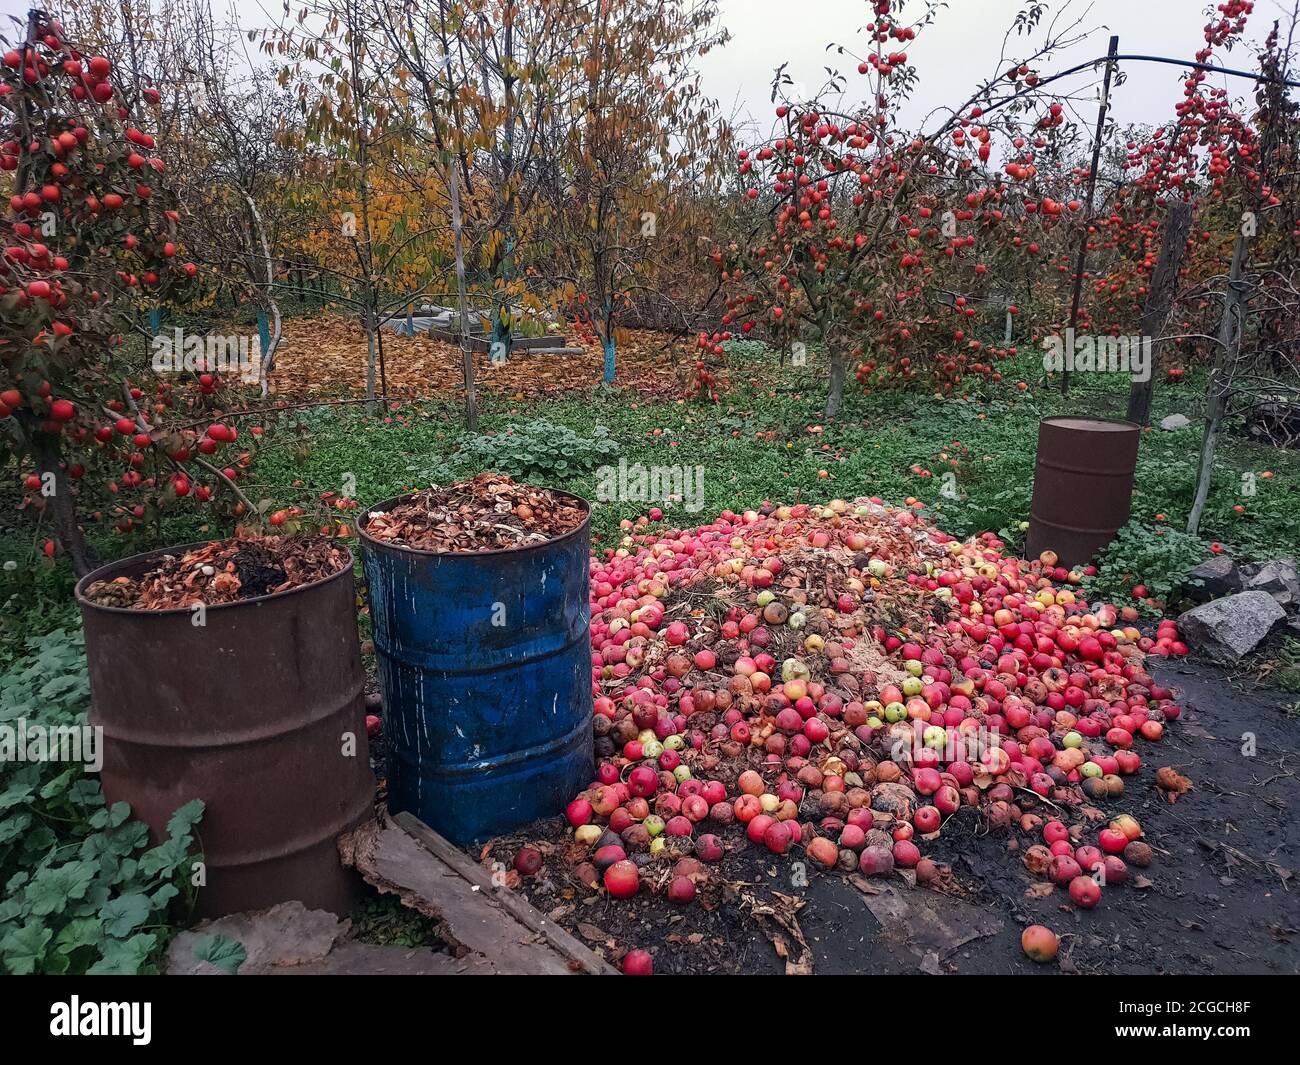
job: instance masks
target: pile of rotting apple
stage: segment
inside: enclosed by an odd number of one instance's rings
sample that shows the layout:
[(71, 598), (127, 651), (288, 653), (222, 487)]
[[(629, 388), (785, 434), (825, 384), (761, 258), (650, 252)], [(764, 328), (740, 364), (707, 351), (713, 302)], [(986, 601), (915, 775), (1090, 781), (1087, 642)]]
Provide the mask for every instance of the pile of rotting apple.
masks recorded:
[[(873, 876), (909, 867), (921, 884), (936, 878), (947, 818), (973, 806), (988, 830), (1026, 834), (1016, 852), (1033, 874), (1062, 886), (1083, 909), (1152, 858), (1138, 823), (1114, 808), (1127, 776), (1140, 770), (1139, 741), (1157, 741), (1180, 708), (1146, 670), (1147, 655), (1186, 654), (1172, 621), (1161, 621), (1153, 638), (1134, 628), (1135, 614), (1085, 602), (1079, 587), (1086, 573), (1059, 568), (1050, 554), (1029, 562), (1002, 554), (1004, 545), (990, 533), (966, 543), (934, 529), (916, 513), (867, 499), (729, 513), (697, 529), (629, 535), (620, 548), (590, 562), (597, 778), (566, 806), (573, 836), (562, 855), (585, 887), (622, 899), (650, 890), (687, 905), (726, 853), (749, 845), (805, 859), (810, 866)], [(542, 856), (526, 845), (515, 859), (520, 876), (536, 872)]]

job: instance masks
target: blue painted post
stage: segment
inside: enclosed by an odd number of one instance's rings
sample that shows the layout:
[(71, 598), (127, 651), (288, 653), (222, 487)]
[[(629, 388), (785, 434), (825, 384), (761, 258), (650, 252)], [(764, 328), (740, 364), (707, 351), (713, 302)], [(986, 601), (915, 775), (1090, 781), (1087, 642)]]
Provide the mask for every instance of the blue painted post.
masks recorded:
[(258, 311), (258, 328), (261, 347), (260, 350), (263, 354), (269, 349), (271, 340), (268, 317), (265, 312)]
[(149, 309), (148, 316), (150, 331), (152, 335), (157, 336), (161, 331), (161, 309), (156, 306)]
[(604, 353), (604, 383), (609, 384), (614, 383), (616, 365), (615, 361), (616, 345), (614, 338), (610, 336), (602, 341)]

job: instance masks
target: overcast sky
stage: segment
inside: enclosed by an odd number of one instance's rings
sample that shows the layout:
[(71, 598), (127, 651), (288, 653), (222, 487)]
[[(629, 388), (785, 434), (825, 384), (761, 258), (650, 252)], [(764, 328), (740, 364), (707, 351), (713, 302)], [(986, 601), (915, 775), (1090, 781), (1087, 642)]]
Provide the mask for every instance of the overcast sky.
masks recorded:
[[(865, 0), (719, 0), (722, 23), (732, 32), (731, 42), (700, 60), (705, 91), (720, 102), (725, 113), (754, 119), (766, 132), (773, 116), (770, 94), (774, 67), (788, 61), (788, 76), (813, 91), (823, 83), (828, 63), (850, 76), (850, 87), (867, 90), (867, 79), (856, 74), (857, 60), (825, 50), (832, 43), (863, 52), (861, 29), (873, 7)], [(912, 125), (935, 108), (964, 101), (979, 80), (994, 73), (1005, 35), (1015, 15), (1029, 0), (953, 0), (906, 50), (919, 73), (919, 90), (904, 115)], [(1087, 41), (1061, 53), (1041, 69), (1058, 70), (1105, 53), (1109, 33), (1120, 34), (1120, 52), (1191, 58), (1203, 42), (1205, 0), (1047, 0), (1048, 16), (1069, 22), (1082, 17), (1081, 27), (1094, 30)], [(1131, 122), (1158, 124), (1168, 120), (1181, 93), (1179, 69), (1170, 66), (1129, 62), (1122, 67), (1128, 80), (1115, 91), (1113, 116), (1121, 125)], [(243, 29), (261, 28), (281, 18), (282, 0), (212, 0), (218, 13), (230, 3)], [(1247, 40), (1261, 42), (1275, 17), (1283, 20), (1284, 33), (1294, 0), (1256, 0)], [(1253, 66), (1253, 48), (1217, 56), (1219, 63), (1249, 69)], [(1228, 84), (1235, 96), (1251, 89), (1244, 79), (1215, 77), (1215, 84)], [(27, 6), (25, 0), (0, 0), (0, 10), (17, 13)], [(1026, 38), (1011, 38), (1009, 57), (1027, 49)], [(920, 11), (920, 0), (912, 0), (908, 8)], [(1075, 85), (1089, 81), (1085, 73)], [(1091, 109), (1080, 101), (1080, 111)]]
[[(702, 60), (705, 88), (730, 112), (734, 108), (759, 118), (765, 130), (773, 115), (770, 99), (773, 68), (789, 60), (788, 75), (815, 90), (826, 78), (824, 66), (834, 66), (864, 87), (867, 80), (856, 74), (857, 61), (824, 49), (832, 43), (862, 51), (863, 38), (859, 32), (870, 6), (862, 0), (720, 0), (723, 22), (732, 33), (732, 41)], [(993, 73), (1008, 28), (1026, 0), (953, 0), (906, 50), (919, 73), (919, 89), (906, 117), (918, 120), (933, 108), (964, 101), (979, 81)], [(1050, 1), (1049, 12), (1065, 20), (1084, 15), (1082, 27), (1096, 30), (1087, 41), (1059, 55), (1042, 70), (1063, 69), (1105, 53), (1110, 33), (1119, 34), (1119, 52), (1191, 58), (1204, 43), (1205, 3), (1195, 0), (1095, 0), (1091, 3)], [(1121, 125), (1131, 122), (1158, 124), (1169, 120), (1182, 92), (1178, 68), (1137, 62), (1123, 65), (1128, 80), (1113, 94), (1113, 116)], [(1262, 41), (1275, 18), (1282, 20), (1284, 35), (1293, 0), (1256, 0), (1247, 37), (1252, 42)], [(1219, 64), (1253, 69), (1253, 50), (1240, 49), (1216, 57)], [(1235, 96), (1252, 88), (1244, 79), (1215, 76), (1213, 84), (1227, 84)], [(1011, 55), (1024, 48), (1025, 38), (1011, 38)], [(1090, 80), (1085, 73), (1077, 84)]]

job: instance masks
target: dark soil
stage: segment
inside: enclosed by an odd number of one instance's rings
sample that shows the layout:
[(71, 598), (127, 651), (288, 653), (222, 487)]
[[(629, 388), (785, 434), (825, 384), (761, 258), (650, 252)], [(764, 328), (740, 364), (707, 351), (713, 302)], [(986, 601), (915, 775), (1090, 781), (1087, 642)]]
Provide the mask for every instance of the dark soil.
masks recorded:
[[(1184, 713), (1158, 744), (1142, 745), (1144, 764), (1120, 798), (1106, 801), (1106, 813), (1132, 813), (1157, 854), (1149, 869), (1130, 868), (1130, 883), (1105, 889), (1095, 910), (1077, 910), (1061, 887), (1040, 898), (1025, 894), (1036, 881), (1019, 860), (1019, 849), (1034, 841), (1020, 833), (987, 835), (974, 809), (965, 807), (922, 852), (952, 868), (941, 889), (911, 886), (903, 874), (873, 879), (819, 871), (796, 855), (778, 858), (748, 844), (733, 827), (725, 832), (730, 851), (684, 908), (644, 891), (634, 902), (619, 902), (580, 886), (562, 855), (567, 835), (559, 819), (532, 826), (518, 837), (496, 841), (483, 860), (510, 863), (520, 840), (551, 845), (542, 872), (521, 885), (533, 904), (615, 962), (636, 947), (652, 950), (659, 973), (775, 973), (809, 967), (816, 973), (987, 973), (1062, 972), (1134, 974), (1300, 973), (1300, 885), (1294, 881), (1300, 834), (1293, 812), (1300, 807), (1300, 719), (1283, 712), (1289, 697), (1272, 691), (1234, 689), (1220, 669), (1186, 660), (1152, 660), (1158, 680), (1179, 690)], [(1059, 960), (1040, 967), (1026, 958), (1019, 947), (1020, 932), (1030, 923), (1046, 924), (1062, 936)], [(1169, 765), (1192, 779), (1193, 789), (1172, 805), (1154, 783), (1156, 768)], [(665, 877), (671, 862), (653, 864)]]

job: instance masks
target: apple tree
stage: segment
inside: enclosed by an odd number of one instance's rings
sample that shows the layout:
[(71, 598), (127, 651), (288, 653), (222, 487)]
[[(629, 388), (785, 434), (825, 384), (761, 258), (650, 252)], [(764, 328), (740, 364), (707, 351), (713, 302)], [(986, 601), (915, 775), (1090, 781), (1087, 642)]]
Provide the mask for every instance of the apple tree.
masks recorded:
[(1063, 97), (1047, 92), (1039, 67), (1052, 53), (1087, 36), (1077, 22), (1053, 24), (1017, 59), (1006, 54), (1013, 37), (1037, 33), (1042, 5), (1029, 4), (1017, 18), (996, 68), (974, 86), (967, 100), (938, 110), (919, 130), (908, 126), (904, 110), (920, 79), (911, 50), (936, 18), (938, 4), (876, 0), (865, 30), (866, 47), (840, 53), (858, 60), (856, 76), (832, 70), (822, 87), (809, 93), (779, 69), (773, 88), (777, 124), (772, 137), (737, 154), (741, 187), (739, 236), (718, 246), (714, 254), (729, 295), (721, 334), (700, 338), (703, 348), (756, 329), (783, 346), (806, 342), (823, 347), (829, 362), (828, 417), (838, 413), (852, 358), (859, 381), (905, 384), (921, 381), (947, 393), (973, 374), (999, 379), (997, 363), (1016, 349), (985, 344), (972, 329), (981, 308), (1017, 313), (1002, 283), (1039, 274), (1051, 248), (1086, 214), (1084, 202), (1070, 191), (1079, 176), (1059, 164), (1079, 148), (1079, 122), (1071, 120), (1077, 97), (1088, 98), (1081, 85)]
[(200, 371), (150, 383), (122, 358), (121, 334), (133, 322), (142, 300), (152, 301), (196, 275), (195, 265), (184, 261), (176, 230), (179, 217), (154, 140), (132, 116), (157, 98), (156, 90), (123, 89), (108, 58), (82, 55), (53, 18), (33, 11), (17, 43), (5, 47), (0, 68), (0, 173), (8, 184), (7, 213), (0, 224), (0, 444), (14, 460), (28, 494), (22, 504), (54, 526), (47, 554), (60, 544), (80, 575), (93, 564), (77, 502), (105, 487), (116, 530), (122, 533), (167, 501), (191, 495), (204, 502), (214, 490), (186, 469), (192, 463), (233, 487), (233, 479), (201, 457), (234, 437), (234, 430), (214, 424), (200, 437), (221, 386), (219, 376)]

